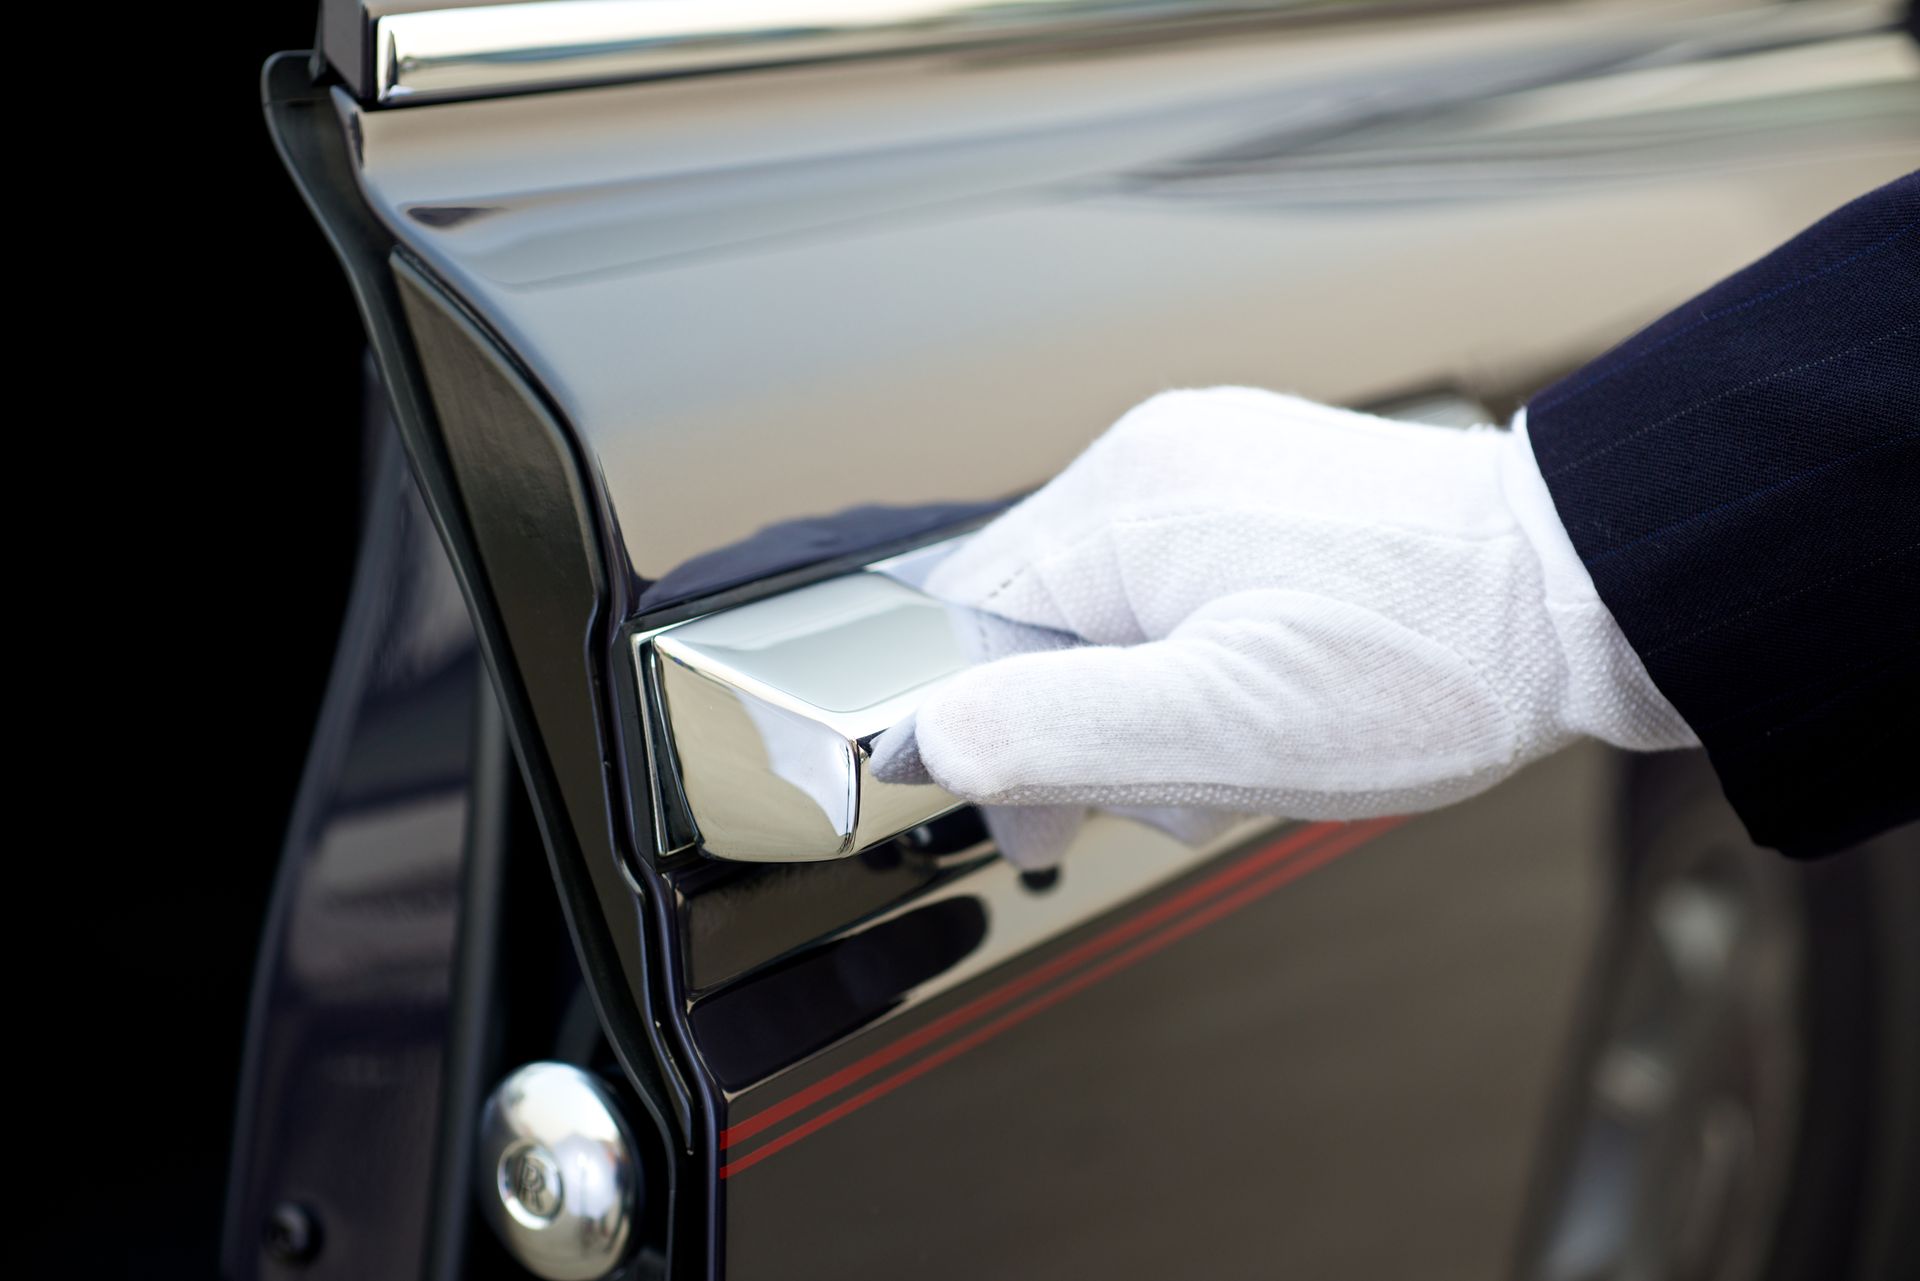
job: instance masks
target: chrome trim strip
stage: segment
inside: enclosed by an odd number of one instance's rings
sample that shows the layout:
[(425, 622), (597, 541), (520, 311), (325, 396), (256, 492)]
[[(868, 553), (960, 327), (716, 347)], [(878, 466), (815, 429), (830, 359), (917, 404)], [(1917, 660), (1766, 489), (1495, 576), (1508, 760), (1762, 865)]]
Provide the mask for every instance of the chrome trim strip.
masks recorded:
[(371, 19), (376, 102), (384, 105), (472, 97), (862, 54), (906, 52), (944, 46), (1180, 20), (1232, 17), (1301, 7), (1306, 0), (550, 0), (382, 14)]

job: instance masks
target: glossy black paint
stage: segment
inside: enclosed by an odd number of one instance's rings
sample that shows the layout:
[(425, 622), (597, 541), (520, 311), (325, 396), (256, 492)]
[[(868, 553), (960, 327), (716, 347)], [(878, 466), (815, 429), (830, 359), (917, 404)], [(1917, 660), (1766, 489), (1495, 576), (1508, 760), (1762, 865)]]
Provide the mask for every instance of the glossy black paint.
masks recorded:
[(760, 967), (829, 937), (850, 924), (920, 898), (992, 855), (978, 813), (970, 809), (956, 812), (853, 859), (794, 865), (732, 864), (698, 858), (672, 860), (662, 869), (681, 904), (681, 929), (688, 980), (687, 998), (695, 1002)]
[(730, 589), (758, 583), (795, 569), (851, 556), (869, 558), (876, 547), (934, 538), (952, 530), (987, 519), (1007, 506), (1003, 501), (921, 504), (905, 507), (866, 504), (831, 514), (774, 523), (741, 540), (688, 560), (642, 588), (635, 603), (636, 611), (651, 613), (671, 605), (710, 598)]
[[(1567, 760), (1528, 778), (1537, 806), (1506, 797), (1399, 827), (1123, 966), (1116, 963), (1163, 926), (1028, 989), (1021, 985), (1225, 873), (1272, 839), (1228, 853), (1159, 891), (1050, 940), (1010, 964), (734, 1098), (729, 1122), (744, 1129), (764, 1110), (933, 1031), (938, 1036), (729, 1147), (738, 1162), (726, 1180), (731, 1278), (784, 1277), (797, 1253), (808, 1276), (1261, 1277), (1339, 1272), (1394, 1277), (1423, 1256), (1444, 1276), (1470, 1267), (1481, 1242), (1476, 1206), (1517, 1175), (1512, 1152), (1474, 1140), (1478, 1100), (1456, 1096), (1467, 1060), (1497, 1089), (1525, 1079), (1552, 1042), (1526, 1023), (1571, 982), (1563, 970), (1515, 968), (1506, 989), (1459, 993), (1412, 1021), (1395, 996), (1423, 965), (1458, 965), (1479, 949), (1527, 948), (1506, 917), (1527, 858), (1595, 857), (1584, 833), (1554, 815), (1604, 762)], [(1445, 1192), (1383, 1235), (1373, 1217), (1398, 1194), (1367, 1182), (1396, 1163), (1400, 1180)], [(1437, 916), (1423, 911), (1454, 877), (1507, 876), (1507, 890)], [(1019, 997), (944, 1033), (940, 1027), (1012, 985)], [(1397, 1132), (1406, 1144), (1397, 1161), (1378, 1146)], [(1028, 1019), (1020, 1009), (1067, 993)], [(1208, 910), (1166, 921), (1176, 931)], [(809, 1134), (808, 1123), (852, 1107)], [(958, 1051), (920, 1076), (917, 1066)], [(1543, 916), (1540, 932), (1566, 924)]]
[(683, 1255), (675, 1266), (696, 1272), (711, 1255), (710, 1203), (688, 1189), (707, 1186), (684, 1167), (708, 1159), (712, 1104), (708, 1082), (682, 1068), (681, 1023), (668, 997), (678, 973), (669, 949), (650, 939), (663, 896), (645, 865), (622, 856), (623, 792), (612, 780), (627, 773), (618, 732), (609, 724), (600, 691), (618, 646), (605, 620), (623, 599), (627, 573), (602, 573), (599, 519), (565, 431), (507, 355), (427, 277), (397, 251), (389, 264), (426, 373), (436, 419), (450, 425), (425, 441), (447, 468), (445, 479), (459, 494), (473, 602), (501, 631), (490, 659), (493, 674), (524, 698), (507, 715), (572, 933), (590, 980), (587, 988), (615, 1054), (644, 1106), (653, 1150), (672, 1153), (665, 1193), (679, 1228), (670, 1240), (653, 1245)]
[(920, 906), (868, 929), (803, 951), (792, 959), (693, 1007), (692, 1021), (709, 1069), (725, 1088), (749, 1086), (828, 1046), (896, 1008), (915, 986), (944, 972), (979, 946), (986, 929), (986, 905), (968, 895)]
[[(310, 55), (288, 53), (272, 59), (263, 71), (262, 91), (269, 127), (292, 176), (347, 271), (403, 443), (474, 620), (479, 650), (506, 713), (505, 719), (591, 996), (615, 1056), (657, 1131), (668, 1173), (654, 1185), (665, 1187), (678, 1226), (671, 1241), (690, 1275), (705, 1271), (713, 1237), (704, 1179), (694, 1179), (690, 1196), (677, 1173), (685, 1159), (711, 1150), (695, 1134), (711, 1111), (698, 1079), (689, 1084), (663, 1039), (681, 1033), (680, 1020), (645, 1013), (673, 978), (671, 957), (649, 970), (644, 961), (648, 928), (660, 928), (660, 894), (649, 903), (618, 879), (620, 859), (609, 846), (620, 802), (607, 794), (594, 707), (581, 708), (581, 690), (603, 687), (604, 642), (595, 636), (607, 582), (580, 540), (596, 538), (598, 516), (573, 505), (582, 492), (564, 439), (555, 438), (549, 413), (489, 340), (406, 261), (358, 197), (347, 148)], [(494, 537), (530, 530), (509, 513), (484, 507), (484, 475), (462, 470), (449, 450), (407, 320), (403, 287), (411, 289), (413, 321), (439, 325), (441, 353), (483, 376), (480, 384), (444, 383), (436, 390), (494, 419), (468, 466), (493, 464), (496, 486), (524, 472), (547, 483), (543, 520), (527, 549), (506, 544), (505, 591), (549, 591), (554, 584), (514, 577), (514, 568), (570, 564), (578, 569), (564, 578), (576, 589), (568, 608), (555, 614), (535, 602), (545, 617), (532, 668), (507, 634), (500, 607), (500, 587), (479, 547), (476, 523)], [(558, 620), (562, 636), (571, 628), (574, 648), (548, 649)], [(567, 717), (572, 733), (547, 735), (554, 716)], [(468, 504), (482, 495), (478, 514)]]
[[(1165, 906), (1249, 855), (1244, 849), (939, 998), (732, 1097), (727, 1191), (729, 1277), (806, 1276), (1024, 1277), (1477, 1276), (1505, 1274), (1504, 1250), (1486, 1235), (1486, 1211), (1553, 1164), (1553, 1126), (1539, 1156), (1494, 1140), (1474, 1120), (1491, 1106), (1545, 1111), (1538, 1087), (1593, 1004), (1573, 999), (1592, 980), (1534, 962), (1536, 939), (1573, 923), (1540, 894), (1564, 859), (1582, 860), (1607, 887), (1599, 976), (1632, 904), (1626, 880), (1649, 833), (1666, 834), (1675, 791), (1711, 818), (1703, 838), (1746, 860), (1775, 859), (1747, 843), (1695, 753), (1626, 761), (1589, 751), (1554, 758), (1498, 792), (1401, 826), (1022, 1018), (1021, 1002), (1048, 999), (1099, 965), (1024, 986), (1102, 935)], [(1911, 918), (1920, 832), (1909, 829), (1815, 869), (1787, 869), (1816, 936), (1809, 1055), (1816, 1068), (1799, 1117), (1795, 1183), (1769, 1256), (1807, 1276), (1895, 1278), (1913, 1257), (1897, 1188), (1914, 1186), (1912, 1143), (1898, 1119), (1915, 1106)], [(1402, 1004), (1429, 967), (1502, 975), (1497, 984), (1445, 992), (1417, 1011)], [(1506, 1230), (1531, 1243), (1560, 1188), (1543, 1179)], [(1567, 1090), (1585, 1092), (1592, 1072), (1584, 1037), (1574, 1037)], [(1511, 1263), (1519, 1277), (1561, 1276), (1526, 1252)], [(1619, 821), (1581, 810), (1597, 792)], [(1012, 986), (1019, 999), (969, 1015)]]
[[(222, 1276), (509, 1278), (522, 1274), (472, 1208), (473, 1124), (486, 1093), (511, 1068), (538, 1058), (574, 1063), (609, 1081), (631, 1116), (644, 1117), (602, 1032), (553, 893), (551, 875), (452, 568), (428, 517), (377, 384), (370, 398), (368, 483), (353, 594), (259, 955), (228, 1191)], [(641, 1241), (628, 1281), (660, 1274), (666, 1200), (660, 1197), (641, 1208)], [(639, 1154), (644, 1181), (666, 1186), (665, 1150), (656, 1142)]]
[(446, 559), (390, 428), (376, 434), (359, 567), (330, 686), (288, 837), (257, 971), (223, 1252), (227, 1276), (414, 1277), (421, 1273), (432, 1223), (445, 1053), (465, 864), (474, 814), (474, 757), (484, 685), (470, 624)]
[[(1602, 881), (1609, 859), (1610, 765), (1594, 752), (1560, 759), (1459, 811), (1421, 819), (992, 1040), (724, 1179), (720, 1131), (1058, 957), (1078, 940), (1178, 895), (1182, 880), (1091, 915), (1062, 908), (996, 969), (963, 976), (1010, 917), (1006, 870), (971, 836), (830, 866), (737, 869), (679, 857), (654, 866), (633, 836), (648, 826), (625, 789), (636, 725), (620, 632), (833, 571), (830, 563), (770, 575), (648, 616), (585, 454), (522, 354), (477, 316), (451, 279), (401, 252), (364, 207), (325, 96), (283, 64), (270, 108), (295, 168), (356, 281), (411, 452), (461, 578), (537, 804), (555, 876), (620, 1065), (672, 1134), (676, 1157), (675, 1275), (1179, 1275), (1199, 1259), (1216, 1272), (1393, 1275), (1413, 1264), (1479, 1276), (1518, 1210), (1525, 1155), (1512, 1135), (1541, 1103), (1592, 919), (1571, 867)], [(1159, 200), (1218, 176), (1208, 169), (1157, 176), (1141, 190)], [(1432, 981), (1455, 972), (1485, 977), (1472, 989)], [(1096, 848), (1066, 878), (1101, 874)], [(730, 571), (695, 584), (708, 592), (743, 577)], [(1491, 1137), (1480, 1120), (1521, 1117)], [(725, 498), (723, 477), (691, 480)], [(938, 922), (926, 937), (896, 922)]]

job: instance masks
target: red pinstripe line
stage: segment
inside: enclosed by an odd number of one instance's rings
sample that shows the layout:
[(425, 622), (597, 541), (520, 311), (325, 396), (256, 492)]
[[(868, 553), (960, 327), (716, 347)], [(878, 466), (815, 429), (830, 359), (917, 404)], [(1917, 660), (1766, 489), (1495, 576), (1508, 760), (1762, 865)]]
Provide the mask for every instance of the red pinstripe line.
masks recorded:
[(1219, 920), (1370, 841), (1405, 820), (1385, 819), (1354, 827), (1306, 855), (1181, 920), (876, 1083), (721, 1168), (720, 1178), (729, 1178), (1005, 1032), (1066, 999), (1147, 958), (1175, 942)]
[(1303, 849), (1341, 829), (1341, 824), (1316, 823), (1290, 833), (1270, 845), (1199, 882), (1148, 911), (1115, 926), (1059, 956), (994, 989), (813, 1084), (721, 1131), (720, 1142), (723, 1149), (762, 1131), (1066, 973)]

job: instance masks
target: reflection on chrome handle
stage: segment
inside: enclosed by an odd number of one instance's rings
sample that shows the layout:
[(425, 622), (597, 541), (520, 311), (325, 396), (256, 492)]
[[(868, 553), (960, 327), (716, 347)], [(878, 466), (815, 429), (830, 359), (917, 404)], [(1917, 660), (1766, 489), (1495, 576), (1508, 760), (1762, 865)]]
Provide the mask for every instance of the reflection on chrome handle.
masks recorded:
[[(874, 779), (868, 767), (872, 743), (882, 732), (906, 719), (931, 687), (968, 664), (943, 605), (897, 579), (914, 577), (903, 559), (705, 616), (635, 638), (635, 657), (646, 709), (655, 805), (665, 811), (658, 830), (683, 833), (710, 857), (751, 862), (817, 861), (849, 856), (957, 808), (961, 802), (937, 786), (891, 784)], [(688, 842), (670, 837), (657, 843), (662, 854)]]

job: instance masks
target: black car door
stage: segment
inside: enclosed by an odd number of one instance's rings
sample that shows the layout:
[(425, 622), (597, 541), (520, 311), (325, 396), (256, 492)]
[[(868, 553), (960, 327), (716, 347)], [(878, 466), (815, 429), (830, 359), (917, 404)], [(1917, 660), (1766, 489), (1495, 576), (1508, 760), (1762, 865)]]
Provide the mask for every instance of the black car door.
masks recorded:
[[(1696, 1008), (1631, 976), (1639, 931), (1705, 884), (1754, 921), (1753, 956), (1775, 956), (1803, 890), (1744, 846), (1699, 779), (1649, 782), (1603, 750), (1572, 750), (1451, 811), (1359, 825), (1246, 823), (1198, 847), (1109, 815), (1090, 822), (1057, 877), (1024, 875), (997, 855), (974, 813), (936, 804), (894, 810), (822, 843), (721, 768), (668, 673), (694, 635), (739, 637), (838, 593), (890, 593), (869, 566), (965, 532), (1056, 471), (1129, 405), (1164, 387), (1246, 383), (1448, 422), (1505, 418), (1530, 392), (1842, 200), (1915, 164), (1920, 87), (1912, 46), (1857, 6), (1227, 5), (833, 6), (756, 25), (747, 7), (603, 3), (326, 7), (322, 57), (270, 63), (264, 89), (274, 135), (354, 282), (398, 432), (467, 602), (596, 1013), (598, 1067), (619, 1095), (648, 1175), (622, 1257), (677, 1277), (1430, 1276), (1618, 1276), (1692, 1232), (1729, 1231), (1762, 1263), (1800, 1113), (1798, 1030), (1751, 1091), (1720, 1090), (1750, 1152), (1713, 1208), (1664, 1228), (1669, 1158), (1635, 1168), (1632, 1125), (1592, 1140), (1587, 1081), (1633, 1084), (1603, 1025)], [(902, 652), (865, 623), (807, 631), (810, 661), (847, 680)], [(1715, 1004), (1780, 1027), (1802, 981), (1750, 982), (1757, 959)], [(1661, 788), (1705, 795), (1710, 818), (1640, 830)], [(509, 1266), (484, 1232), (435, 1257), (456, 1272)], [(1624, 1174), (1596, 1201), (1591, 1142), (1615, 1143)]]

